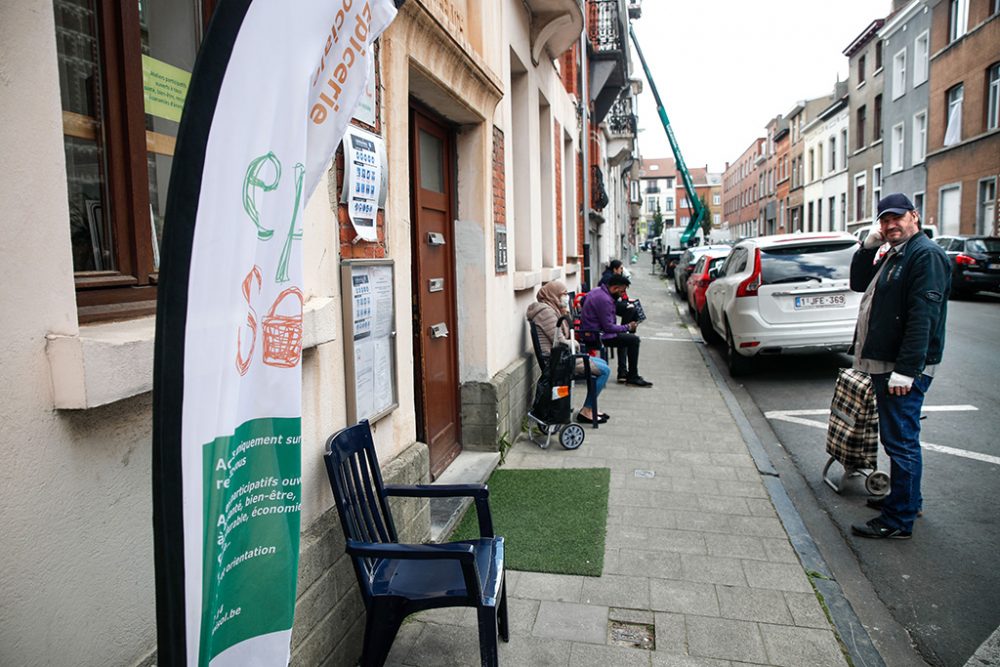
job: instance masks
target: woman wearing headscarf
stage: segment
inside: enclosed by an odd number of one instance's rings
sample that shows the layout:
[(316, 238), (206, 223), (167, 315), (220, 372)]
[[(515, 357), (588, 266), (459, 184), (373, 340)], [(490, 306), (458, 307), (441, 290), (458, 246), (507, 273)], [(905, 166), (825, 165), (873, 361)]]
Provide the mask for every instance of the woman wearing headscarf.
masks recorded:
[[(549, 355), (554, 344), (569, 342), (569, 326), (565, 321), (557, 326), (558, 320), (569, 312), (569, 301), (566, 285), (556, 279), (544, 285), (536, 295), (536, 302), (529, 305), (525, 317), (536, 324), (539, 334), (539, 340), (542, 354)], [(595, 415), (593, 409), (597, 397), (605, 386), (610, 375), (610, 368), (604, 360), (593, 356), (590, 360), (591, 373), (596, 377), (592, 396), (588, 383), (588, 393), (583, 407), (576, 416), (576, 420), (581, 423), (592, 423)], [(605, 423), (609, 418), (608, 414), (601, 413), (597, 415), (598, 423)], [(577, 361), (577, 373), (583, 373), (583, 359)]]

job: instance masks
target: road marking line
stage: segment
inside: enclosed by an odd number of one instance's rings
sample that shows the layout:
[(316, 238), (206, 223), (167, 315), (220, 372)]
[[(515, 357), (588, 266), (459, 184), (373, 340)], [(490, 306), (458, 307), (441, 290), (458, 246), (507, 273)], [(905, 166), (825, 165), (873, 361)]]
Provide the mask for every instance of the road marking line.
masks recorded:
[[(764, 413), (765, 418), (782, 421), (823, 429), (827, 429), (828, 423), (803, 418), (807, 416), (829, 415), (829, 409), (770, 411)], [(921, 442), (921, 446), (926, 450), (989, 463), (1000, 465), (1000, 457), (925, 442)], [(973, 405), (941, 405), (939, 406), (924, 406), (922, 411), (929, 412), (972, 411), (979, 410)]]
[(662, 337), (642, 337), (642, 341), (656, 341), (679, 342), (684, 342), (688, 343), (695, 342), (699, 342), (701, 341), (696, 341), (688, 337), (678, 337), (674, 338)]

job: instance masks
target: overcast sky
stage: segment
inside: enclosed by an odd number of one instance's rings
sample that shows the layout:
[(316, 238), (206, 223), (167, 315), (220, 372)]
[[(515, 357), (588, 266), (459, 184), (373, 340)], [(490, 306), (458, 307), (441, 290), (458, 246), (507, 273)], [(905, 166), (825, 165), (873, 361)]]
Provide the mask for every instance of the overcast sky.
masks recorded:
[[(641, 19), (632, 22), (688, 168), (708, 166), (711, 172), (723, 172), (726, 161), (734, 162), (756, 137), (764, 136), (766, 123), (778, 114), (785, 114), (800, 100), (830, 94), (839, 73), (841, 81), (848, 77), (848, 61), (842, 51), (875, 19), (884, 18), (892, 8), (890, 0), (643, 0)], [(656, 111), (655, 103), (633, 47), (633, 76), (642, 77), (644, 88), (639, 105), (639, 141), (642, 158), (672, 157), (672, 152)]]

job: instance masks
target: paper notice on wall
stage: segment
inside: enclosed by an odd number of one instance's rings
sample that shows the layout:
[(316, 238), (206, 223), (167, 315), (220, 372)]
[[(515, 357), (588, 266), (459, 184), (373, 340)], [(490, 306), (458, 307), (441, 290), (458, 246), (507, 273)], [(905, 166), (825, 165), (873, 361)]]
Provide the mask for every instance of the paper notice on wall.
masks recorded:
[(368, 272), (352, 276), (353, 288), (354, 338), (356, 340), (370, 336), (372, 328), (373, 310), (372, 291)]
[(355, 231), (360, 238), (367, 241), (377, 241), (376, 222), (380, 199), (383, 167), (381, 157), (383, 153), (379, 146), (383, 141), (379, 136), (351, 127), (344, 138), (345, 156), (345, 172), (344, 195), (348, 208), (348, 214)]
[(176, 122), (180, 121), (191, 77), (191, 73), (146, 55), (142, 55), (144, 110), (148, 114)]

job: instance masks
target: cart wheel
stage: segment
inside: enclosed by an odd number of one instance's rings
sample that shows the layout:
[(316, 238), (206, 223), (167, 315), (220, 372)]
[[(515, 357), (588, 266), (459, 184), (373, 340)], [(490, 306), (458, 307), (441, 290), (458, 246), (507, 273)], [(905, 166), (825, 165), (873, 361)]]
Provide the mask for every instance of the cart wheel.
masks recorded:
[(870, 494), (880, 496), (884, 495), (889, 492), (890, 483), (890, 479), (888, 474), (882, 471), (874, 471), (866, 477), (865, 488)]
[(575, 450), (581, 446), (585, 438), (585, 432), (581, 425), (575, 424), (568, 424), (562, 428), (559, 437), (560, 444), (567, 450)]

